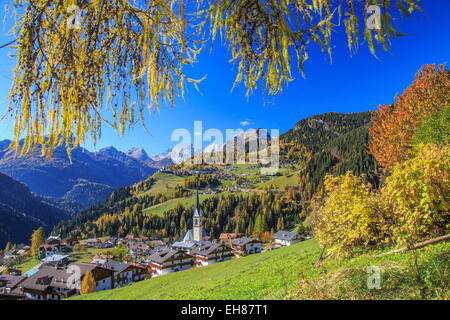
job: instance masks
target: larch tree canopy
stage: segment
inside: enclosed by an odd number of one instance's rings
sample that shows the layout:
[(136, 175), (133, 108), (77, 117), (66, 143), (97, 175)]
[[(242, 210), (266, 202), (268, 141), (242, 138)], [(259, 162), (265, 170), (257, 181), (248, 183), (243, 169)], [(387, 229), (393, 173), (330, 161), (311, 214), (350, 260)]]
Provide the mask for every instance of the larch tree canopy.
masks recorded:
[[(16, 50), (16, 64), (13, 83), (9, 97), (8, 114), (15, 118), (14, 137), (11, 149), (21, 155), (42, 146), (42, 155), (50, 156), (55, 147), (65, 144), (69, 153), (90, 135), (94, 142), (100, 137), (102, 123), (107, 122), (122, 134), (137, 122), (144, 124), (144, 109), (156, 110), (163, 104), (174, 105), (176, 97), (183, 97), (186, 84), (190, 82), (196, 87), (202, 79), (191, 79), (184, 68), (195, 64), (202, 49), (213, 44), (219, 36), (231, 53), (231, 63), (237, 65), (235, 85), (243, 83), (249, 96), (257, 88), (270, 95), (278, 94), (293, 78), (293, 69), (302, 72), (311, 45), (317, 45), (331, 58), (333, 45), (332, 32), (341, 25), (345, 26), (350, 51), (355, 52), (363, 38), (374, 55), (378, 46), (388, 51), (392, 38), (401, 35), (394, 26), (395, 17), (411, 15), (418, 7), (419, 0), (174, 0), (10, 0), (5, 12), (15, 12), (16, 23), (11, 32), (15, 35), (15, 41), (8, 46)], [(106, 119), (105, 109), (111, 109), (113, 119)], [(19, 138), (25, 138), (21, 145)]]

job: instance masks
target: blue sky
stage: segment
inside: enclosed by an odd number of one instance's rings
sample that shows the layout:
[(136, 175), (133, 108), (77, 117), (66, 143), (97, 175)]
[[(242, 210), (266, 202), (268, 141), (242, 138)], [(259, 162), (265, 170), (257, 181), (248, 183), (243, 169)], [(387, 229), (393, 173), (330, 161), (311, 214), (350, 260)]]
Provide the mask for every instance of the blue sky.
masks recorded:
[[(138, 125), (122, 137), (105, 125), (103, 129), (102, 139), (97, 143), (97, 149), (112, 145), (123, 152), (133, 147), (144, 147), (149, 155), (158, 154), (175, 145), (170, 139), (173, 129), (184, 128), (193, 131), (194, 120), (203, 120), (203, 129), (217, 128), (225, 132), (225, 128), (241, 128), (241, 122), (246, 121), (250, 123), (248, 127), (271, 129), (279, 129), (281, 134), (293, 127), (297, 121), (309, 116), (326, 112), (356, 112), (376, 109), (378, 105), (394, 102), (394, 95), (402, 92), (411, 82), (416, 71), (424, 64), (450, 62), (450, 20), (447, 15), (450, 10), (450, 0), (426, 1), (424, 14), (416, 13), (412, 19), (402, 19), (397, 22), (398, 29), (409, 35), (393, 41), (391, 52), (378, 51), (379, 60), (373, 57), (365, 45), (361, 46), (357, 55), (350, 56), (342, 29), (333, 34), (335, 47), (332, 64), (315, 48), (310, 53), (310, 58), (305, 64), (306, 80), (297, 74), (295, 80), (279, 95), (274, 98), (268, 97), (264, 99), (259, 91), (247, 100), (243, 86), (231, 92), (236, 68), (228, 63), (229, 57), (226, 48), (216, 45), (213, 52), (206, 50), (201, 54), (199, 63), (192, 69), (186, 69), (187, 74), (194, 78), (200, 78), (207, 74), (207, 79), (200, 84), (201, 93), (197, 92), (193, 86), (189, 86), (184, 102), (179, 100), (174, 108), (163, 107), (158, 114), (147, 115), (146, 124), (150, 132), (146, 132)], [(11, 82), (14, 59), (7, 56), (11, 49), (0, 49), (0, 115), (4, 114), (7, 104), (5, 100)], [(0, 122), (0, 139), (12, 138), (12, 122), (7, 120)], [(0, 35), (0, 44), (6, 43), (10, 38), (3, 29)], [(93, 146), (89, 142), (86, 147), (93, 150)]]

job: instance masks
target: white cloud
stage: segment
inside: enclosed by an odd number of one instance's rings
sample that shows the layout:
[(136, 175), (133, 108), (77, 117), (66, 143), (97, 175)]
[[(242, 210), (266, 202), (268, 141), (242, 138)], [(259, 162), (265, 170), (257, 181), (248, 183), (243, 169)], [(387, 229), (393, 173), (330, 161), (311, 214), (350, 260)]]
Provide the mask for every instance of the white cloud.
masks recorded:
[(242, 127), (245, 127), (250, 125), (251, 123), (251, 121), (249, 120), (243, 120), (245, 121), (241, 121), (240, 124)]

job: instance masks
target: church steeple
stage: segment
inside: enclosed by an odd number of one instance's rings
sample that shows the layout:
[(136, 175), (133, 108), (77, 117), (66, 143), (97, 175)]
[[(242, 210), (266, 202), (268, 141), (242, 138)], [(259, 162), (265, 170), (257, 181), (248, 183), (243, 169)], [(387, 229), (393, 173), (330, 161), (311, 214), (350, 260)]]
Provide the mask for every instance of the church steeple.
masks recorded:
[(194, 211), (194, 217), (198, 216), (199, 218), (201, 215), (201, 211), (200, 207), (199, 196), (198, 190), (197, 188), (196, 201), (196, 205)]
[(197, 190), (196, 201), (196, 205), (194, 209), (193, 220), (193, 240), (195, 241), (199, 241), (203, 240), (203, 231), (201, 223), (201, 211), (199, 197), (198, 188)]

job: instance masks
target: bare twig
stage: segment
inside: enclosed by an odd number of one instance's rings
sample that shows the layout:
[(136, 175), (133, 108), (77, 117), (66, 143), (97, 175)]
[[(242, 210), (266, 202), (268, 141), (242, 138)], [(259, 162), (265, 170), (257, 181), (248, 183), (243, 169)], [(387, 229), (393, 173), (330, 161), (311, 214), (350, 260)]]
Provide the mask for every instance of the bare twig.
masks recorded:
[(5, 44), (0, 46), (0, 49), (10, 46), (10, 45), (15, 43), (17, 40), (18, 39), (15, 39)]

